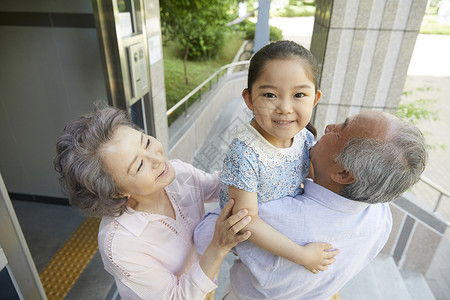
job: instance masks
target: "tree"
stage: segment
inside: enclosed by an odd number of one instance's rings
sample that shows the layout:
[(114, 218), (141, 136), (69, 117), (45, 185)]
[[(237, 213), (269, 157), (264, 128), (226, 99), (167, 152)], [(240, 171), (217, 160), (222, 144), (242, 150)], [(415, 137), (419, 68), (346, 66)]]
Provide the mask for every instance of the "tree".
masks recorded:
[(187, 63), (188, 59), (196, 60), (213, 58), (218, 54), (224, 43), (224, 36), (227, 30), (226, 23), (231, 20), (230, 10), (237, 2), (233, 0), (160, 0), (162, 32), (166, 39), (177, 41), (182, 49), (184, 64), (185, 80), (188, 84)]

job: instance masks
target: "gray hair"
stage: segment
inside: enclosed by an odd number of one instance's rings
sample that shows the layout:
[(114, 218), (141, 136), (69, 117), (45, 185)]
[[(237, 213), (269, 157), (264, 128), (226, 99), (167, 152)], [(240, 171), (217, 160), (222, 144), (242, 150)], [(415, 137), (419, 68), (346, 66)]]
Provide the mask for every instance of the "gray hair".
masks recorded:
[(59, 180), (64, 193), (68, 195), (70, 204), (79, 209), (85, 214), (92, 216), (118, 216), (124, 213), (127, 208), (126, 204), (128, 199), (122, 196), (110, 173), (106, 172), (102, 163), (102, 156), (101, 152), (102, 146), (110, 141), (116, 128), (121, 125), (135, 128), (124, 111), (111, 107), (101, 109), (97, 108), (92, 112), (68, 123), (56, 143), (56, 156), (54, 160), (54, 168), (59, 174)]
[(427, 160), (427, 151), (424, 138), (420, 130), (413, 125), (405, 121), (400, 121), (400, 126), (393, 131), (392, 136), (385, 141), (363, 138), (352, 138), (348, 140), (343, 149), (334, 160), (338, 163), (346, 170), (353, 173), (356, 178), (355, 182), (347, 186), (342, 190), (341, 195), (347, 198), (368, 203), (379, 203), (392, 201), (398, 197), (410, 187), (419, 181), (421, 173), (424, 171)]

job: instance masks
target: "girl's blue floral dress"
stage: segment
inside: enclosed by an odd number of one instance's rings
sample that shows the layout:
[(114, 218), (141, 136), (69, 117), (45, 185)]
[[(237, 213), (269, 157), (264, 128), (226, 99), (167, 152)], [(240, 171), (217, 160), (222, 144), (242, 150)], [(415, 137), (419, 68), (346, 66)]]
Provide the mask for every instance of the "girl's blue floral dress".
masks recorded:
[(220, 204), (221, 209), (229, 199), (228, 190), (228, 186), (232, 186), (250, 192), (257, 192), (258, 203), (280, 198), (284, 196), (294, 196), (303, 192), (301, 186), (309, 171), (310, 160), (309, 159), (309, 150), (312, 145), (315, 137), (305, 128), (295, 135), (292, 145), (288, 148), (278, 148), (269, 143), (258, 131), (249, 124), (246, 124), (237, 128), (234, 134), (234, 138), (229, 148), (224, 160), (223, 169), (220, 178)]

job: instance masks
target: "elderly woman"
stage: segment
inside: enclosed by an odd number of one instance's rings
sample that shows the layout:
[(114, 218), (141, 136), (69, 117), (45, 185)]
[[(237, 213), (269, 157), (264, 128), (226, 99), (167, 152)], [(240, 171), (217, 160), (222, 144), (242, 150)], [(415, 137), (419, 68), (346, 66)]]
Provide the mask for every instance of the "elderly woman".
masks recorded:
[(60, 174), (60, 182), (69, 199), (71, 204), (89, 215), (102, 217), (98, 236), (99, 248), (105, 268), (114, 277), (122, 299), (203, 299), (205, 295), (217, 287), (214, 278), (228, 251), (238, 243), (249, 238), (251, 232), (239, 233), (250, 221), (246, 209), (232, 215), (233, 200), (223, 211), (216, 224), (214, 238), (204, 254), (200, 256), (194, 251), (192, 233), (204, 214), (204, 201), (215, 198), (218, 193), (218, 176), (206, 173), (178, 160), (167, 160), (160, 141), (138, 130), (129, 120), (124, 111), (109, 107), (95, 111), (69, 123), (57, 141), (57, 155), (54, 160), (55, 168)]

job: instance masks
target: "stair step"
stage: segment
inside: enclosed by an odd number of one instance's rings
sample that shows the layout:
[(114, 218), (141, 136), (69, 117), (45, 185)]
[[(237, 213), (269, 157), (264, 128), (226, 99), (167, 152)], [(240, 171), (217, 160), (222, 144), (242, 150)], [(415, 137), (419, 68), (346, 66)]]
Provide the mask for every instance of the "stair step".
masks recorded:
[(436, 300), (433, 294), (424, 277), (421, 273), (415, 272), (404, 271), (400, 271), (402, 277), (411, 296), (412, 300)]
[(341, 300), (357, 300), (361, 299), (370, 300), (413, 300), (410, 295), (401, 275), (392, 257), (388, 255), (380, 254), (364, 269), (341, 289), (340, 294)]
[(341, 300), (354, 300), (358, 299), (373, 300), (382, 300), (381, 295), (379, 292), (379, 288), (377, 284), (377, 279), (376, 275), (373, 270), (373, 269), (370, 265), (365, 268), (356, 276), (345, 285), (340, 291), (340, 296)]

